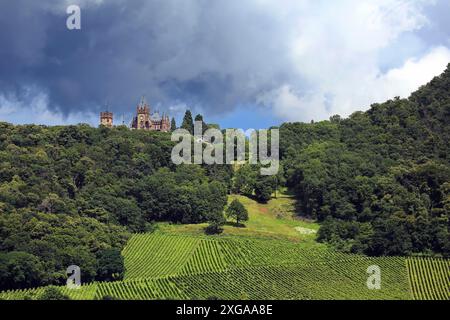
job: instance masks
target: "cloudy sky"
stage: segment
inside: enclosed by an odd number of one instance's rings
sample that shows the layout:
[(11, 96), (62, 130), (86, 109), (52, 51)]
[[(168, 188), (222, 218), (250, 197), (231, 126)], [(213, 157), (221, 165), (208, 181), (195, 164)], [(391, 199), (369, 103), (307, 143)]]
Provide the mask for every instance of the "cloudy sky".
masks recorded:
[[(104, 110), (106, 102), (116, 115), (116, 122), (129, 121), (141, 95), (145, 95), (154, 109), (167, 112), (179, 119), (187, 107), (204, 114), (207, 120), (226, 126), (246, 128), (260, 128), (286, 121), (305, 121), (326, 119), (333, 114), (347, 116), (357, 110), (366, 110), (370, 104), (398, 96), (405, 97), (443, 71), (450, 61), (450, 0), (159, 0), (1, 0), (0, 5), (0, 121), (19, 123), (63, 124), (83, 122), (98, 125), (98, 111)], [(81, 6), (81, 30), (68, 30), (66, 26), (67, 8), (71, 3)]]

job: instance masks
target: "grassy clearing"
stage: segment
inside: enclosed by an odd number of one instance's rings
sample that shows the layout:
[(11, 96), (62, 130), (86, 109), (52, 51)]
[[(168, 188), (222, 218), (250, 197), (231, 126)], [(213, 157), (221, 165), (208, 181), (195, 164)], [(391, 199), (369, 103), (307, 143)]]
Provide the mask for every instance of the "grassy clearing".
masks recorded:
[[(295, 217), (295, 201), (293, 197), (285, 194), (279, 194), (278, 197), (271, 200), (266, 204), (262, 204), (244, 196), (234, 195), (229, 196), (229, 204), (233, 199), (237, 199), (244, 204), (249, 213), (249, 221), (245, 222), (245, 228), (235, 227), (231, 221), (224, 227), (224, 231), (221, 237), (226, 236), (239, 236), (288, 240), (298, 242), (306, 242), (312, 245), (316, 245), (315, 239), (316, 233), (307, 234), (296, 229), (297, 227), (317, 231), (319, 227), (318, 223), (302, 220)], [(204, 234), (204, 229), (208, 224), (186, 225), (178, 225), (163, 223), (159, 225), (160, 230), (166, 233), (195, 235), (199, 236)]]

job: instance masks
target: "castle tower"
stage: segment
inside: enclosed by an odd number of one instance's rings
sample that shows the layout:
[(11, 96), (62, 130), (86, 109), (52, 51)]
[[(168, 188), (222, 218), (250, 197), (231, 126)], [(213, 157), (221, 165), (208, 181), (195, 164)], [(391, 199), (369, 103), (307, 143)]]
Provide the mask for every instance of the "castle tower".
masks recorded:
[(136, 114), (133, 118), (131, 124), (131, 128), (133, 129), (151, 131), (159, 131), (170, 132), (170, 119), (168, 115), (163, 112), (162, 117), (158, 111), (157, 111), (152, 114), (150, 111), (150, 107), (146, 100), (144, 95), (137, 106), (136, 110)]
[(100, 125), (102, 125), (106, 127), (111, 128), (113, 125), (113, 113), (108, 111), (104, 111), (106, 112), (100, 112)]
[(161, 127), (161, 131), (166, 132), (170, 131), (170, 127), (171, 127), (169, 116), (164, 113), (162, 119)]
[(151, 125), (150, 118), (150, 110), (149, 105), (148, 105), (144, 96), (142, 96), (141, 100), (136, 109), (136, 117), (134, 118), (132, 127), (135, 129), (140, 129), (147, 130), (149, 129)]

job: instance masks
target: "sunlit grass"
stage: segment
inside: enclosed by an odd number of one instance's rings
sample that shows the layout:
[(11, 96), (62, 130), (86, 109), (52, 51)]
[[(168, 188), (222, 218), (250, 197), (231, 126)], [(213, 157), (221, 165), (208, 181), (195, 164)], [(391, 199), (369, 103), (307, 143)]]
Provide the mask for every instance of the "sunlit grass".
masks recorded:
[[(285, 193), (279, 193), (276, 198), (272, 198), (267, 204), (259, 203), (253, 199), (240, 195), (230, 195), (228, 200), (229, 204), (233, 199), (238, 199), (247, 209), (249, 213), (249, 220), (244, 223), (245, 227), (238, 227), (234, 225), (234, 221), (230, 220), (224, 227), (224, 232), (221, 236), (233, 235), (280, 239), (286, 239), (296, 241), (315, 243), (316, 234), (303, 234), (295, 228), (300, 227), (316, 231), (320, 228), (318, 223), (299, 219), (295, 211), (295, 199)], [(195, 235), (202, 235), (207, 224), (185, 225), (181, 225), (161, 223), (158, 228), (164, 232), (184, 233)]]

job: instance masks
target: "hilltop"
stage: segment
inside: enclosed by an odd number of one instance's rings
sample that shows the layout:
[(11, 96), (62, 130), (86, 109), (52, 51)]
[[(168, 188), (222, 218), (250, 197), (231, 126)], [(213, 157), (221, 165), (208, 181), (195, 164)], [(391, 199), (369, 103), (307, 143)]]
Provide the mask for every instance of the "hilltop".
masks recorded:
[(330, 120), (312, 124), (286, 123), (281, 126), (281, 143), (280, 150), (288, 186), (294, 191), (299, 202), (299, 215), (322, 221), (318, 240), (330, 243), (342, 251), (375, 255), (440, 254), (450, 256), (450, 146), (448, 142), (450, 137), (450, 65), (446, 71), (406, 99), (395, 98), (382, 104), (375, 104), (366, 112), (356, 112), (346, 119), (334, 115)]

